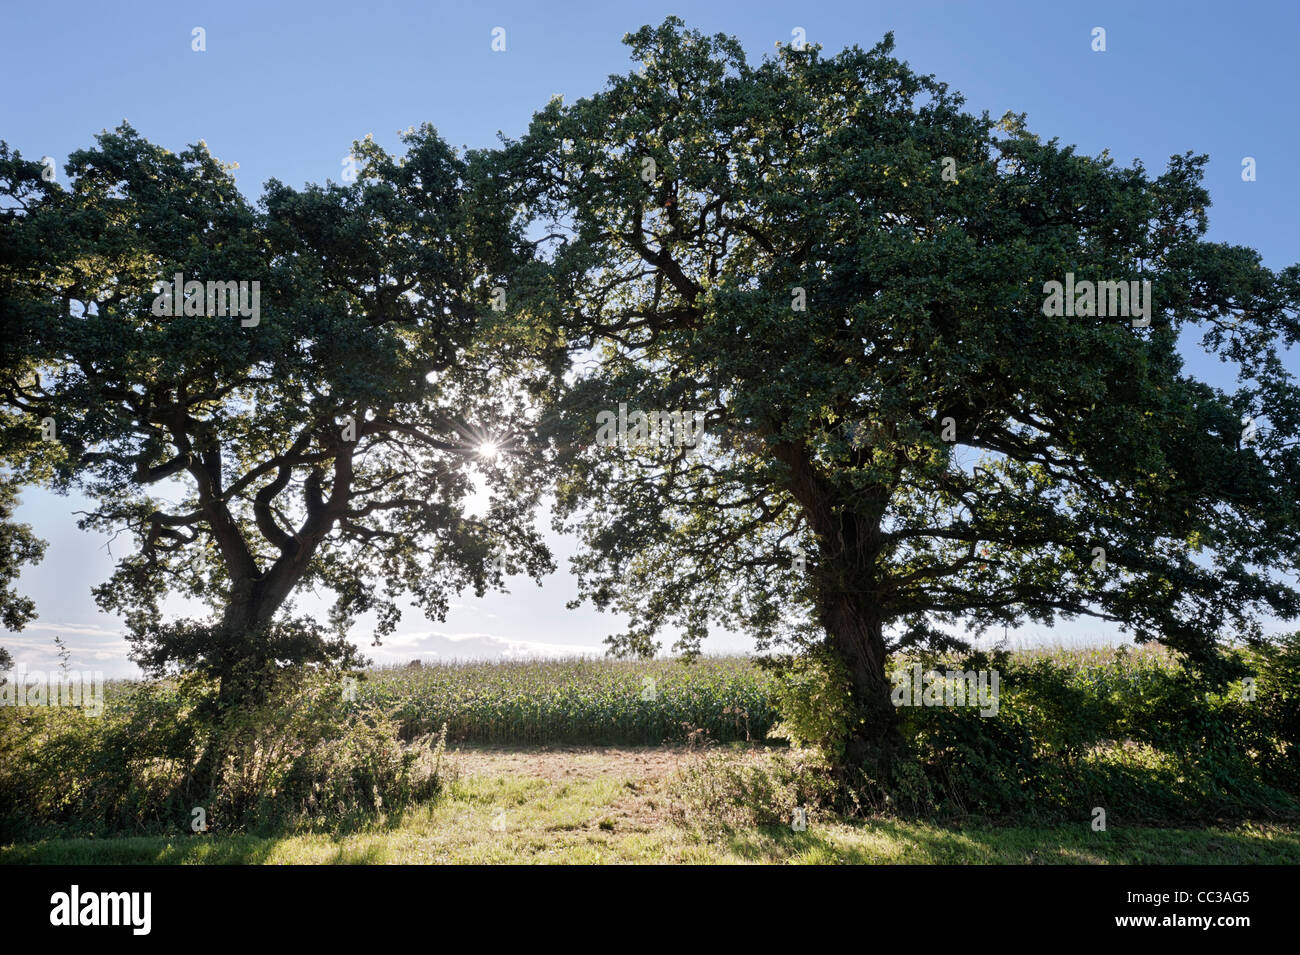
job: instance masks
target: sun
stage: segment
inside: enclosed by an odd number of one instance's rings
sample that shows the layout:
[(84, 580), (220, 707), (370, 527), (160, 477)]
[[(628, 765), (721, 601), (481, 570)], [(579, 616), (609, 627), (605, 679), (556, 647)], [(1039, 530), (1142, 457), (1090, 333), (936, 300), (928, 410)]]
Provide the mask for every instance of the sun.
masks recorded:
[(489, 460), (494, 459), (499, 452), (499, 448), (497, 444), (494, 440), (489, 439), (484, 441), (479, 444), (476, 450), (479, 457)]

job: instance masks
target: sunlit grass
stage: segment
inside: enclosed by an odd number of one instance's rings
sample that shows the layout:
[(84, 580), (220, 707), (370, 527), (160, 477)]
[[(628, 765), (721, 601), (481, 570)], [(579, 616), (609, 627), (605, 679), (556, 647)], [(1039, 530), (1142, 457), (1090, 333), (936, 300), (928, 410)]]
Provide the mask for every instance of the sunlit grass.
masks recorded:
[(322, 864), (531, 863), (1086, 864), (1300, 864), (1300, 827), (1257, 825), (1202, 829), (1126, 828), (1094, 833), (1087, 818), (1073, 824), (1044, 827), (949, 826), (891, 819), (820, 821), (801, 833), (784, 826), (715, 829), (680, 824), (636, 811), (669, 796), (654, 787), (637, 798), (629, 795), (631, 779), (614, 775), (565, 781), (518, 775), (467, 777), (454, 783), (443, 798), (348, 834), (308, 833), (288, 836), (212, 835), (55, 840), (0, 848), (0, 863), (77, 864)]

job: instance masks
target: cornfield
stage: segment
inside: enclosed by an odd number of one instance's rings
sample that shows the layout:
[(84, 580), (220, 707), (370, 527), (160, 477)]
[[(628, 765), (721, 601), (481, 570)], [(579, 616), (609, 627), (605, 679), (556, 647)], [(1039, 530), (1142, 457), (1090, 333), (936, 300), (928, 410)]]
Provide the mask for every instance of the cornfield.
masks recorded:
[(500, 744), (654, 745), (682, 741), (700, 731), (716, 742), (763, 740), (776, 718), (769, 674), (745, 657), (702, 657), (691, 663), (669, 660), (632, 661), (584, 659), (494, 662), (458, 662), (370, 670), (358, 688), (358, 699), (374, 702), (397, 719), (408, 737), (432, 731), (446, 723), (449, 741)]

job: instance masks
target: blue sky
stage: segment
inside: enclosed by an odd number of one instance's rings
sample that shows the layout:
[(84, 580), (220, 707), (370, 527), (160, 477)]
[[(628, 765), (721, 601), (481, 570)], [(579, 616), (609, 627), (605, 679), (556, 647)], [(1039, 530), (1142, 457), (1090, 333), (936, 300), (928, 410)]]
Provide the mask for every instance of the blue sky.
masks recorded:
[[(734, 34), (756, 60), (801, 27), (830, 53), (853, 44), (868, 48), (892, 29), (899, 57), (964, 93), (971, 111), (1026, 112), (1033, 132), (1158, 170), (1173, 152), (1208, 153), (1211, 239), (1255, 246), (1272, 268), (1300, 261), (1297, 90), (1295, 43), (1300, 34), (1300, 5), (1289, 2), (1145, 3), (800, 2), (794, 3), (421, 3), (314, 1), (307, 3), (181, 2), (14, 4), (5, 10), (0, 41), (0, 136), (31, 159), (52, 155), (60, 164), (101, 130), (128, 120), (147, 138), (174, 150), (202, 138), (218, 158), (239, 163), (236, 180), (251, 199), (272, 176), (292, 185), (338, 179), (351, 142), (369, 133), (396, 152), (398, 130), (428, 120), (451, 144), (481, 147), (523, 132), (532, 113), (558, 92), (569, 101), (599, 88), (609, 74), (631, 69), (622, 35), (675, 13), (696, 30)], [(53, 661), (53, 636), (59, 633), (74, 651), (73, 663), (119, 675), (132, 672), (117, 620), (98, 613), (88, 591), (109, 575), (112, 559), (101, 538), (79, 532), (71, 515), (79, 502), (29, 489), (19, 514), (51, 543), (44, 563), (25, 572), (19, 586), (37, 600), (41, 618), (21, 634), (0, 634), (0, 641), (32, 667)], [(379, 661), (532, 653), (600, 652), (601, 639), (619, 624), (611, 617), (563, 608), (574, 592), (564, 567), (540, 588), (518, 577), (514, 594), (462, 600), (442, 625), (410, 613), (395, 638), (371, 654)], [(1026, 630), (1020, 638), (1102, 641), (1113, 635), (1085, 621), (1050, 634)], [(1257, 181), (1241, 181), (1244, 156), (1257, 159)], [(1091, 50), (1094, 27), (1106, 29), (1106, 52)], [(505, 28), (506, 51), (491, 50), (493, 28)], [(194, 27), (206, 30), (206, 51), (191, 50)], [(1219, 369), (1192, 360), (1195, 372), (1218, 381)], [(714, 650), (743, 649), (743, 639), (716, 640)]]

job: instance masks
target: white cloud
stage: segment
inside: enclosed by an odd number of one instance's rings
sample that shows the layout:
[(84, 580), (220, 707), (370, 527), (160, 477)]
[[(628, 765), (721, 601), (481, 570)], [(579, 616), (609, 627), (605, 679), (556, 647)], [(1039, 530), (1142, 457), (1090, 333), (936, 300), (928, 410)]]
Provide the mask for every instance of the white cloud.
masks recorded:
[(25, 631), (37, 631), (52, 632), (58, 634), (76, 634), (81, 636), (120, 639), (124, 637), (123, 631), (89, 624), (49, 623), (32, 623), (25, 627)]
[(378, 664), (404, 662), (414, 658), (448, 660), (481, 660), (587, 656), (601, 656), (603, 648), (583, 645), (512, 639), (485, 632), (451, 633), (440, 631), (416, 631), (398, 634), (385, 639), (382, 647), (363, 646), (364, 651)]

